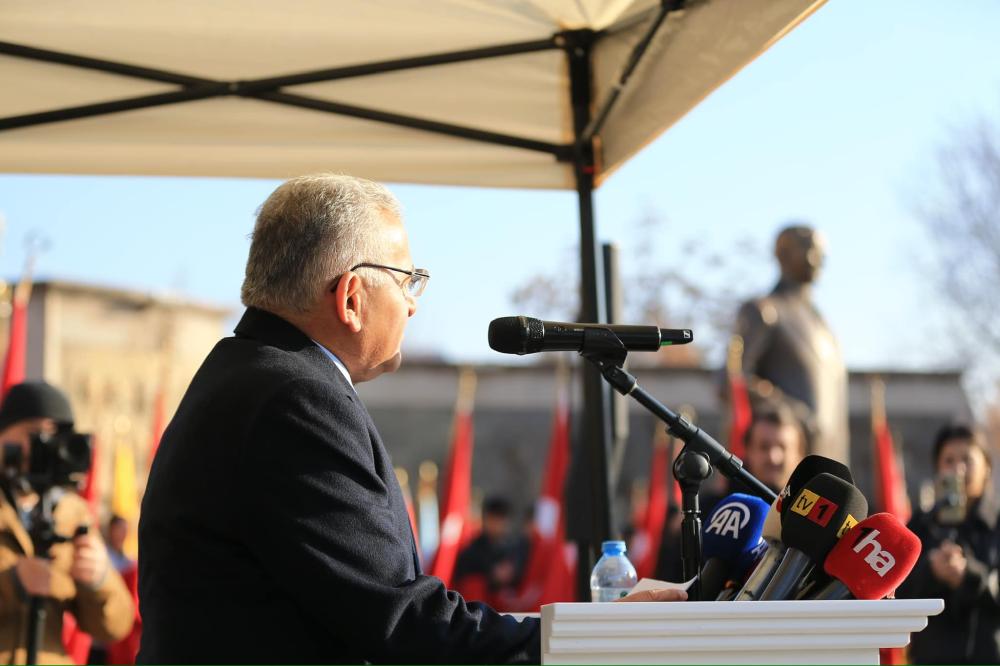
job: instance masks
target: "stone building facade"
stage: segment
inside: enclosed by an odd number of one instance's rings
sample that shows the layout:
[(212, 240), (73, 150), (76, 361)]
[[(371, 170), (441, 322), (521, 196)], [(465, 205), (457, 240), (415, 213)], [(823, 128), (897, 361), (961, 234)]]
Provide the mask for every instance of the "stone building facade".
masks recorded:
[[(43, 379), (67, 391), (73, 406), (77, 430), (95, 435), (97, 487), (106, 501), (111, 490), (114, 449), (125, 445), (133, 453), (140, 491), (144, 484), (153, 434), (153, 411), (157, 392), (162, 390), (166, 416), (172, 414), (189, 382), (206, 354), (221, 336), (230, 311), (223, 308), (131, 291), (67, 282), (47, 281), (34, 284), (28, 309), (28, 344), (26, 379)], [(7, 348), (8, 321), (0, 322), (2, 348)]]
[[(73, 404), (79, 430), (95, 434), (98, 445), (97, 482), (105, 497), (110, 493), (114, 447), (127, 446), (134, 454), (140, 492), (148, 469), (155, 396), (162, 386), (168, 419), (202, 360), (219, 338), (230, 333), (234, 313), (224, 308), (116, 289), (53, 281), (35, 284), (29, 307), (28, 379), (42, 378), (67, 390)], [(539, 488), (550, 437), (557, 386), (555, 366), (529, 362), (552, 360), (550, 356), (509, 365), (484, 365), (475, 368), (478, 378), (475, 405), (474, 495), (504, 494), (525, 510), (532, 505)], [(420, 463), (430, 460), (441, 466), (447, 454), (460, 367), (438, 360), (407, 360), (397, 373), (357, 386), (398, 466), (406, 470), (410, 479), (417, 479)], [(906, 466), (910, 494), (916, 504), (921, 480), (930, 476), (929, 448), (935, 429), (950, 419), (970, 419), (971, 411), (957, 372), (884, 372), (877, 373), (885, 382), (888, 420)], [(642, 386), (672, 409), (690, 408), (699, 427), (725, 442), (726, 415), (717, 393), (718, 374), (712, 369), (653, 366), (633, 369)], [(624, 516), (631, 486), (648, 478), (654, 419), (634, 402), (628, 400), (628, 435), (619, 457), (618, 514)], [(859, 486), (872, 497), (869, 382), (874, 373), (851, 372), (849, 386), (852, 468)], [(581, 405), (578, 377), (570, 376), (571, 405)], [(6, 348), (7, 322), (0, 319), (0, 349)]]

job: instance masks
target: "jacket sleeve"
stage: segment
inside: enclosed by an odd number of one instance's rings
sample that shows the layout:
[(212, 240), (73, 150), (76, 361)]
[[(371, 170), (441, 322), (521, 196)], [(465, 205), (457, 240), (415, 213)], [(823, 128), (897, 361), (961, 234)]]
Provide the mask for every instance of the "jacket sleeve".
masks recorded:
[(774, 313), (774, 306), (765, 300), (761, 301), (753, 300), (745, 303), (740, 307), (736, 318), (735, 333), (743, 339), (743, 352), (741, 360), (741, 366), (744, 373), (749, 376), (757, 375), (760, 360), (765, 354), (772, 343), (773, 332), (776, 321)]
[[(99, 641), (112, 642), (122, 639), (130, 632), (137, 615), (132, 596), (119, 573), (115, 570), (112, 564), (108, 561), (108, 571), (98, 586), (91, 586), (77, 582), (75, 586), (76, 590), (70, 608), (82, 629)], [(80, 517), (81, 524), (89, 521), (86, 515)]]
[(538, 620), (518, 621), (477, 603), (468, 604), (436, 578), (413, 574), (411, 541), (396, 528), (399, 518), (389, 504), (389, 488), (376, 471), (372, 441), (358, 396), (344, 394), (344, 387), (314, 380), (296, 379), (278, 387), (256, 416), (240, 459), (246, 522), (240, 528), (252, 553), (318, 627), (354, 649), (346, 658), (395, 663), (460, 662), (538, 662), (540, 650)]
[(998, 588), (998, 570), (975, 558), (971, 552), (966, 552), (967, 569), (959, 587), (952, 592), (953, 603), (968, 607), (976, 606), (996, 612), (1000, 609), (1000, 588)]
[(914, 567), (897, 591), (896, 596), (900, 598), (918, 599), (923, 598), (949, 598), (951, 591), (946, 585), (935, 577), (931, 569), (928, 555), (930, 551), (938, 546), (938, 540), (931, 534), (926, 517), (922, 514), (918, 514), (909, 522), (908, 527), (921, 541), (921, 552)]
[(77, 592), (72, 608), (80, 627), (99, 641), (110, 642), (121, 640), (131, 631), (136, 615), (132, 597), (118, 572), (111, 568), (99, 587), (92, 587), (77, 583)]

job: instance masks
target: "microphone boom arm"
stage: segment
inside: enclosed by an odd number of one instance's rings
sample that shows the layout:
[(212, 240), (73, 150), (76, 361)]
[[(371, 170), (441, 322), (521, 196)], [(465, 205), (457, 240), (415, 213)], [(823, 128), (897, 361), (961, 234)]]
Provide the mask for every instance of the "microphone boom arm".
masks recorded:
[(604, 378), (615, 390), (634, 399), (667, 425), (668, 432), (685, 443), (685, 449), (703, 454), (718, 471), (731, 480), (738, 481), (748, 487), (752, 492), (770, 503), (778, 497), (774, 492), (743, 468), (742, 461), (709, 435), (661, 403), (639, 385), (637, 379), (623, 368), (628, 352), (620, 340), (609, 329), (593, 328), (584, 330), (586, 352), (580, 354), (599, 368)]

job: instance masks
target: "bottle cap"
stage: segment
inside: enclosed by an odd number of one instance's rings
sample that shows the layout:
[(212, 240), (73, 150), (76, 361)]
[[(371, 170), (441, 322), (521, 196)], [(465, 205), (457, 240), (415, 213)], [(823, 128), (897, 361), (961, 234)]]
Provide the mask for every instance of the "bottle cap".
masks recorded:
[(626, 545), (624, 541), (616, 540), (611, 541), (606, 541), (602, 542), (602, 553), (605, 555), (616, 555), (623, 554), (626, 550)]

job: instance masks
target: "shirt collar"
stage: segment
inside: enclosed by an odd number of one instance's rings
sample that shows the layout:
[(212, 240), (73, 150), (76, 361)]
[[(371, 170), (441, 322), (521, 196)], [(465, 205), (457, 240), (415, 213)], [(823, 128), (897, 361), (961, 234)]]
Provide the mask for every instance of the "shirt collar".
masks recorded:
[(343, 362), (335, 354), (318, 342), (314, 340), (312, 340), (336, 366), (346, 379), (353, 389), (355, 388), (353, 382), (347, 369)]

